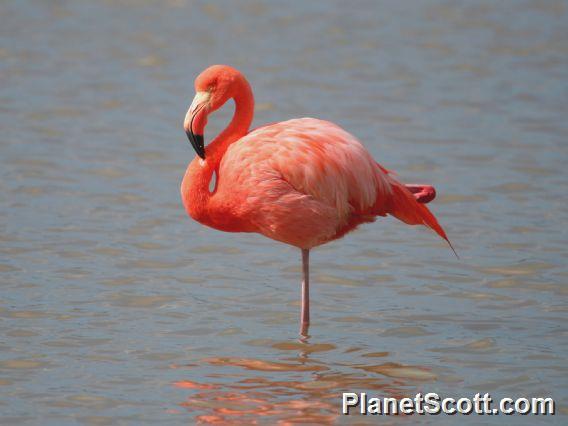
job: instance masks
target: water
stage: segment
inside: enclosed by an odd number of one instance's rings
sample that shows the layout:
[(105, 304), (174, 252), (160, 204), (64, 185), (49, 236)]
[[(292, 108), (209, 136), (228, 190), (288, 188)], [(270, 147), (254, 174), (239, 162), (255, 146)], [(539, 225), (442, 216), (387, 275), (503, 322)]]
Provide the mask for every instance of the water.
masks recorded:
[[(567, 218), (566, 185), (568, 89), (567, 6), (566, 2), (421, 2), (410, 6), (401, 2), (313, 2), (289, 5), (245, 1), (240, 3), (11, 1), (2, 3), (0, 34), (0, 144), (1, 421), (6, 424), (170, 424), (201, 422), (347, 422), (339, 416), (341, 392), (363, 390), (381, 396), (411, 396), (419, 391), (457, 397), (489, 392), (494, 397), (553, 396), (561, 413), (555, 417), (460, 417), (468, 423), (564, 423), (567, 410), (566, 267)], [(180, 125), (193, 95), (193, 78), (212, 63), (227, 63), (243, 70), (253, 86), (257, 102), (255, 125), (308, 115), (335, 121), (360, 138), (376, 159), (406, 180), (434, 183), (440, 195), (432, 207), (462, 257), (459, 261), (433, 233), (386, 218), (312, 253), (312, 325), (308, 342), (298, 342), (300, 251), (252, 234), (227, 234), (204, 228), (185, 216), (178, 190), (186, 165), (194, 155)], [(231, 114), (230, 107), (210, 119), (206, 140), (223, 128)], [(373, 423), (379, 419), (355, 416), (350, 422)], [(430, 423), (433, 418), (413, 416), (412, 422)], [(406, 423), (406, 417), (380, 419), (392, 423)], [(435, 422), (450, 423), (455, 417), (437, 416)]]

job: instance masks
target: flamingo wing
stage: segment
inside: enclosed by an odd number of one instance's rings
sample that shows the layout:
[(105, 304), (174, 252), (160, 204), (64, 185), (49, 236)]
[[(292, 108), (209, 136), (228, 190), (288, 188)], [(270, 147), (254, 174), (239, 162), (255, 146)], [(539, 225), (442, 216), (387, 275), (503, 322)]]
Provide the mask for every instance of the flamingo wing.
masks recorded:
[(326, 121), (309, 118), (301, 118), (278, 123), (256, 129), (232, 144), (226, 152), (220, 165), (218, 189), (225, 192), (224, 199), (230, 194), (239, 203), (234, 208), (242, 218), (247, 218), (252, 228), (271, 238), (302, 247), (311, 247), (341, 236), (361, 223), (373, 221), (375, 216), (391, 214), (406, 223), (427, 225), (447, 240), (445, 233), (429, 210), (421, 202), (427, 202), (435, 194), (428, 191), (426, 186), (412, 186), (408, 188), (389, 175), (389, 171), (377, 164), (368, 152), (356, 138), (335, 124)]
[(303, 247), (314, 246), (333, 239), (341, 228), (345, 227), (354, 213), (369, 213), (364, 221), (373, 221), (375, 214), (369, 214), (376, 203), (378, 193), (388, 193), (389, 187), (384, 173), (379, 173), (375, 162), (361, 144), (351, 135), (332, 123), (320, 120), (305, 118), (291, 120), (259, 128), (251, 132), (230, 146), (224, 156), (219, 169), (219, 191), (224, 191), (225, 195), (218, 198), (223, 199), (230, 195), (238, 202), (234, 209), (240, 211), (236, 214), (250, 221), (251, 227), (269, 237)]
[(363, 212), (376, 204), (378, 193), (389, 194), (390, 190), (386, 174), (378, 169), (375, 161), (357, 139), (333, 123), (310, 118), (301, 118), (287, 121), (260, 128), (243, 137), (229, 148), (221, 166), (236, 160), (234, 156), (242, 157), (245, 152), (249, 158), (248, 167), (252, 167), (254, 172), (275, 172), (299, 193), (308, 195), (321, 202), (336, 209), (340, 217), (345, 217), (354, 211)]

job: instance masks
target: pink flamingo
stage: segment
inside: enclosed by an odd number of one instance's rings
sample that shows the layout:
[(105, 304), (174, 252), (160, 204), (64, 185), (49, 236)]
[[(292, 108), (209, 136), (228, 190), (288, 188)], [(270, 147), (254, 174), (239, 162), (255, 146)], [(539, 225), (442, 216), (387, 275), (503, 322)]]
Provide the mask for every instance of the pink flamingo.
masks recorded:
[[(301, 289), (301, 334), (306, 336), (310, 320), (309, 297), (309, 253), (310, 249), (341, 237), (363, 223), (375, 221), (377, 216), (391, 215), (407, 224), (427, 226), (451, 244), (435, 217), (424, 204), (435, 198), (435, 189), (430, 185), (404, 185), (396, 180), (389, 171), (376, 162), (356, 138), (331, 122), (310, 118), (300, 118), (263, 126), (249, 132), (253, 116), (254, 101), (250, 85), (242, 74), (231, 66), (215, 65), (202, 72), (195, 81), (196, 95), (185, 117), (184, 129), (198, 156), (188, 166), (181, 187), (181, 195), (185, 209), (193, 219), (207, 226), (226, 232), (257, 232), (269, 238), (301, 248), (303, 279)], [(236, 106), (232, 122), (205, 148), (203, 135), (208, 115), (223, 106), (229, 99), (233, 99)], [(214, 172), (216, 176), (214, 190), (209, 189)]]

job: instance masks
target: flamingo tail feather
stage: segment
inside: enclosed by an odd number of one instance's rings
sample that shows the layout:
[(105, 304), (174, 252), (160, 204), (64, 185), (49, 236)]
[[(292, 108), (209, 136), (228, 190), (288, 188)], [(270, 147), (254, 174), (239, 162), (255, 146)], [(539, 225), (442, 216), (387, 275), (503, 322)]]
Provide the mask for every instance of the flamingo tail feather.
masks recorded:
[(405, 223), (412, 225), (423, 225), (428, 227), (434, 231), (447, 242), (457, 258), (459, 257), (451, 242), (447, 236), (444, 230), (435, 217), (424, 204), (432, 199), (422, 200), (419, 196), (419, 191), (414, 191), (414, 186), (408, 188), (399, 182), (392, 180), (392, 194), (389, 207), (387, 213), (395, 217)]

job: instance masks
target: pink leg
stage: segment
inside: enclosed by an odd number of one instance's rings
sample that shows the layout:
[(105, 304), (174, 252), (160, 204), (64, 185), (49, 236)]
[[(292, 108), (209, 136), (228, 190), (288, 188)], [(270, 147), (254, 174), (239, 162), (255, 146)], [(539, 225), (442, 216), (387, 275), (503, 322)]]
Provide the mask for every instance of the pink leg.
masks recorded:
[(416, 199), (420, 203), (428, 203), (434, 199), (436, 195), (436, 192), (433, 186), (428, 185), (416, 184), (406, 184), (405, 187), (412, 193), (413, 193)]
[(309, 297), (309, 249), (302, 249), (302, 268), (303, 278), (301, 290), (301, 316), (300, 331), (300, 335), (307, 336), (309, 325), (310, 320)]

